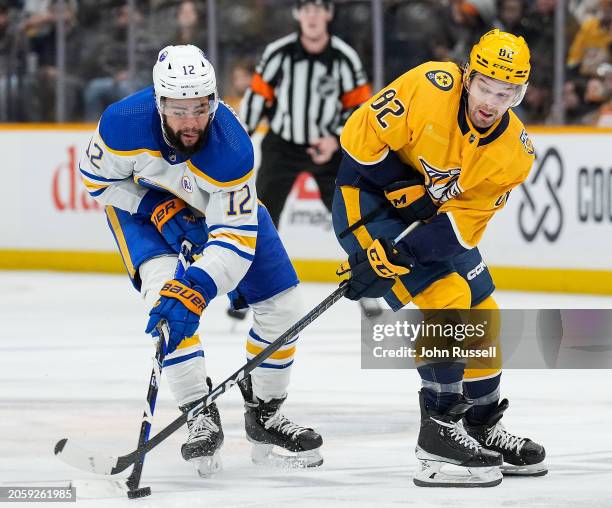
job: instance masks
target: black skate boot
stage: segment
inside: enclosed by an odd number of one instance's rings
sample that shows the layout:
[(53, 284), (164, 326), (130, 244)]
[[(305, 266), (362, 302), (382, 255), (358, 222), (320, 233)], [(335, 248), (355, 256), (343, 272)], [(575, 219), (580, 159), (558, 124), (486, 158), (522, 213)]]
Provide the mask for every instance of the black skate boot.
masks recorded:
[(504, 463), (501, 467), (501, 471), (505, 475), (530, 476), (544, 476), (548, 471), (544, 463), (545, 455), (545, 450), (543, 446), (529, 439), (514, 435), (508, 432), (500, 421), (504, 412), (509, 406), (508, 399), (503, 399), (484, 424), (472, 425), (466, 420), (464, 424), (467, 432), (484, 447), (502, 454)]
[[(239, 383), (245, 402), (245, 428), (248, 440), (253, 443), (252, 460), (256, 464), (290, 468), (318, 467), (324, 462), (319, 450), (322, 444), (322, 437), (312, 429), (300, 426), (292, 422), (280, 413), (280, 408), (286, 397), (275, 399), (265, 402), (253, 395), (250, 375)], [(278, 453), (274, 450), (275, 445), (286, 453)]]
[[(467, 434), (462, 424), (463, 415), (472, 406), (471, 401), (463, 397), (444, 413), (438, 413), (425, 407), (423, 392), (419, 392), (421, 415), (421, 423), (417, 446), (415, 452), (422, 469), (414, 476), (414, 482), (417, 486), (428, 487), (489, 487), (497, 485), (502, 482), (502, 475), (499, 468), (503, 462), (501, 454), (485, 449), (474, 439)], [(445, 471), (441, 470), (444, 465)]]
[(224, 439), (219, 413), (215, 402), (204, 408), (192, 410), (201, 401), (199, 400), (180, 407), (183, 412), (194, 412), (189, 414), (187, 424), (189, 433), (188, 440), (181, 446), (181, 452), (184, 459), (194, 464), (200, 477), (208, 477), (222, 470), (220, 451)]

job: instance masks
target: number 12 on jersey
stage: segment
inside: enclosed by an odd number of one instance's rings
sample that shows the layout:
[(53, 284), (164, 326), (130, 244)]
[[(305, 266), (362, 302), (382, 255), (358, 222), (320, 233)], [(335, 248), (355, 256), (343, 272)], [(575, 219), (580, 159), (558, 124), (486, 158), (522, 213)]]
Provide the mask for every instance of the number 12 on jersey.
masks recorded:
[(246, 214), (250, 214), (252, 212), (252, 208), (248, 206), (251, 199), (251, 192), (249, 186), (245, 184), (241, 189), (234, 191), (228, 191), (228, 208), (226, 214), (228, 216), (234, 216)]

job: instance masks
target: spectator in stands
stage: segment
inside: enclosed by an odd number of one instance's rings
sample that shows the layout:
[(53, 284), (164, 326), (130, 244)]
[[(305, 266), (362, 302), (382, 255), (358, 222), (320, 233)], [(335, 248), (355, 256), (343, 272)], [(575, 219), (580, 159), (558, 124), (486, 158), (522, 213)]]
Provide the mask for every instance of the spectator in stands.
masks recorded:
[(113, 12), (114, 25), (111, 30), (106, 30), (98, 33), (85, 52), (84, 60), (87, 64), (83, 69), (83, 73), (90, 78), (85, 88), (84, 94), (85, 116), (86, 121), (96, 121), (108, 105), (128, 95), (134, 90), (147, 85), (151, 79), (147, 62), (153, 59), (159, 44), (147, 36), (141, 28), (142, 20), (141, 14), (137, 11), (133, 12), (136, 36), (134, 75), (130, 77), (128, 66), (128, 33), (130, 21), (130, 14), (128, 5), (122, 5)]
[(29, 92), (15, 99), (21, 102), (21, 107), (25, 121), (51, 122), (56, 120), (56, 84), (59, 74), (57, 66), (56, 32), (58, 17), (63, 16), (66, 39), (66, 73), (64, 77), (65, 93), (65, 112), (68, 119), (79, 116), (81, 109), (81, 96), (83, 84), (79, 74), (80, 50), (83, 39), (81, 31), (77, 23), (77, 1), (63, 1), (63, 15), (60, 2), (56, 0), (44, 1), (26, 2), (26, 17), (19, 29), (27, 36), (29, 45), (27, 73), (23, 80), (24, 89)]
[(612, 64), (607, 63), (602, 65), (598, 69), (598, 74), (602, 76), (604, 89), (603, 93), (605, 100), (598, 111), (598, 116), (594, 124), (599, 127), (603, 127), (612, 128)]
[(224, 101), (237, 112), (240, 108), (240, 103), (244, 95), (249, 88), (251, 84), (255, 66), (253, 60), (247, 59), (243, 59), (233, 62), (230, 72), (230, 87), (224, 95)]
[(530, 124), (544, 124), (548, 121), (551, 109), (552, 101), (552, 85), (551, 76), (535, 72), (530, 75), (530, 83), (523, 101), (519, 110), (515, 110), (523, 122)]
[(612, 0), (600, 0), (600, 8), (596, 16), (587, 17), (582, 24), (571, 45), (567, 60), (568, 67), (582, 76), (589, 77), (594, 77), (597, 73), (597, 68), (602, 64), (608, 63), (612, 62), (609, 48), (612, 43)]
[(170, 25), (174, 27), (174, 32), (170, 38), (160, 46), (186, 44), (191, 44), (201, 48), (207, 48), (206, 24), (196, 2), (192, 0), (183, 0), (178, 4), (175, 14), (175, 22)]
[(495, 27), (501, 30), (506, 31), (518, 36), (522, 36), (526, 39), (528, 39), (528, 31), (525, 25), (525, 16), (527, 8), (527, 4), (526, 0), (498, 0), (497, 5), (497, 18), (494, 23)]
[[(385, 82), (391, 82), (409, 69), (431, 60), (438, 60), (448, 55), (449, 49), (439, 35), (443, 29), (441, 24), (442, 12), (435, 3), (428, 0), (416, 0), (412, 2), (397, 2), (390, 5), (385, 11)], [(438, 49), (441, 43), (444, 50)]]
[[(461, 65), (467, 61), (472, 47), (478, 40), (481, 35), (491, 29), (496, 16), (496, 9), (495, 0), (450, 0), (443, 27), (441, 36), (446, 38), (446, 45), (449, 49), (447, 54), (442, 54), (443, 59), (453, 61)], [(440, 47), (444, 47), (443, 43)]]

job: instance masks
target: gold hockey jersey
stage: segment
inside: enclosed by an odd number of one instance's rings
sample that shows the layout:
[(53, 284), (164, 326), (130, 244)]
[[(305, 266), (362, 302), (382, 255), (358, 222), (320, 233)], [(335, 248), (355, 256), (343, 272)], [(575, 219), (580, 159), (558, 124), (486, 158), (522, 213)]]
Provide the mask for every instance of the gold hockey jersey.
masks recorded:
[(472, 248), (478, 244), (492, 215), (505, 205), (511, 190), (527, 178), (535, 157), (533, 146), (522, 123), (510, 109), (485, 132), (480, 132), (472, 124), (467, 114), (461, 71), (456, 64), (445, 62), (428, 62), (409, 71), (376, 94), (350, 117), (341, 135), (341, 145), (345, 152), (358, 163), (375, 171), (384, 171), (384, 167), (374, 166), (386, 158), (390, 150), (397, 153), (402, 162), (414, 168), (424, 176), (426, 188), (433, 200), (440, 204), (439, 213), (447, 213), (458, 240), (466, 248)]

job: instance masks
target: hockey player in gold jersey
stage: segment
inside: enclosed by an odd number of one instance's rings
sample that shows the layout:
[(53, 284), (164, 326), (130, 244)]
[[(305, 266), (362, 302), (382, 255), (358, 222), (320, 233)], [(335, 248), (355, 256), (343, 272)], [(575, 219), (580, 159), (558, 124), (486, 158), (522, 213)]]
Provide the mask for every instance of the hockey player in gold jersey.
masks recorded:
[[(511, 109), (520, 103), (525, 93), (530, 70), (529, 50), (523, 38), (495, 29), (485, 34), (471, 51), (469, 62), (462, 68), (451, 62), (428, 62), (407, 72), (371, 98), (349, 118), (341, 136), (343, 160), (338, 176), (333, 209), (334, 229), (342, 246), (348, 254), (351, 271), (347, 294), (350, 299), (382, 296), (395, 311), (412, 301), (421, 309), (487, 309), (494, 314), (497, 309), (492, 278), (477, 247), (492, 216), (504, 207), (512, 190), (526, 179), (536, 155), (523, 125)], [(421, 427), (416, 452), (422, 467), (414, 482), (422, 486), (492, 486), (500, 483), (503, 474), (545, 475), (544, 448), (531, 440), (508, 433), (499, 421), (509, 402), (500, 400), (501, 362), (490, 363), (487, 368), (471, 369), (475, 364), (458, 362), (433, 363), (421, 360), (416, 364), (423, 383), (420, 393)], [(393, 247), (390, 241), (415, 220), (423, 223)], [(447, 462), (464, 468), (462, 477), (445, 475), (442, 467)], [(369, 259), (383, 260), (388, 269), (380, 270)]]

